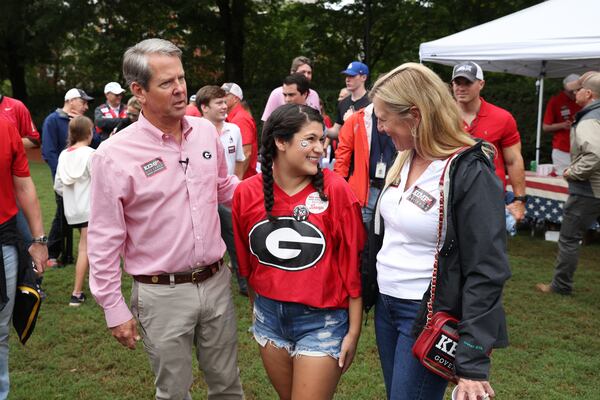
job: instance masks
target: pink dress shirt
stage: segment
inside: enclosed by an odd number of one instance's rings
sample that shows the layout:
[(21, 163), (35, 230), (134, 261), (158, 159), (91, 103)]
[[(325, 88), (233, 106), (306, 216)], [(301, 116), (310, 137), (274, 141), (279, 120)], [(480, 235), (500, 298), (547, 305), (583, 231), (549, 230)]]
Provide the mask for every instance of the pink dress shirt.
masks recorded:
[(226, 247), (221, 237), (217, 206), (220, 202), (229, 206), (238, 181), (235, 176), (227, 175), (227, 166), (222, 146), (215, 127), (208, 121), (194, 117), (183, 117), (182, 122), (182, 140), (180, 145), (169, 134), (164, 134), (141, 114), (138, 121), (101, 144), (92, 162), (91, 211), (88, 232), (88, 252), (90, 264), (90, 289), (99, 305), (103, 307), (108, 327), (114, 327), (128, 321), (133, 317), (125, 302), (121, 290), (120, 257), (124, 262), (124, 270), (131, 275), (149, 275), (182, 272), (213, 263), (223, 257)]
[[(267, 120), (273, 111), (280, 106), (285, 104), (283, 93), (283, 87), (281, 86), (272, 91), (270, 95), (266, 105), (261, 119), (263, 122)], [(320, 103), (319, 96), (317, 92), (309, 88), (309, 93), (306, 101), (306, 105), (310, 106), (320, 112)]]

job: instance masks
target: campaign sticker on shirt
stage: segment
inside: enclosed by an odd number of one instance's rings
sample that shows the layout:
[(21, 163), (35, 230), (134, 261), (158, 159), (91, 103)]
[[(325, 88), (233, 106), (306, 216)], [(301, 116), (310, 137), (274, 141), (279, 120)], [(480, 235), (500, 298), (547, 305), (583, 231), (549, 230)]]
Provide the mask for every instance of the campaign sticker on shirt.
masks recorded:
[(298, 205), (294, 208), (293, 213), (293, 217), (298, 221), (304, 221), (308, 219), (310, 213), (305, 205)]
[(150, 177), (166, 169), (166, 166), (160, 157), (158, 157), (146, 163), (141, 166), (146, 176), (146, 177)]
[(230, 154), (234, 154), (236, 152), (236, 148), (235, 145), (231, 145), (233, 146), (228, 146), (228, 153)]
[(429, 211), (436, 203), (436, 199), (430, 194), (417, 186), (415, 186), (412, 192), (408, 197), (407, 200), (414, 204), (425, 212)]
[(308, 209), (310, 213), (317, 214), (321, 213), (327, 210), (329, 202), (327, 201), (323, 201), (319, 196), (319, 192), (314, 192), (307, 196), (305, 204)]

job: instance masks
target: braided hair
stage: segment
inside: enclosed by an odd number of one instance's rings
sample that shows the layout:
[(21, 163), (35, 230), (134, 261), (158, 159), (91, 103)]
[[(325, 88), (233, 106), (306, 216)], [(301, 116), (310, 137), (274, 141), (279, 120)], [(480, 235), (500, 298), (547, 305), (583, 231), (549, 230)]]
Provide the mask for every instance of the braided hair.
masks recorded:
[[(293, 136), (303, 128), (303, 126), (311, 122), (318, 122), (323, 124), (322, 116), (313, 108), (305, 105), (287, 104), (279, 107), (274, 111), (265, 123), (261, 137), (261, 145), (260, 154), (263, 185), (264, 203), (268, 219), (272, 222), (275, 218), (270, 214), (274, 204), (273, 185), (274, 182), (272, 169), (273, 161), (277, 155), (276, 138), (289, 142), (293, 139)], [(324, 184), (323, 173), (319, 165), (316, 174), (312, 176), (312, 183), (318, 192), (320, 199), (327, 202), (328, 199), (324, 192)]]

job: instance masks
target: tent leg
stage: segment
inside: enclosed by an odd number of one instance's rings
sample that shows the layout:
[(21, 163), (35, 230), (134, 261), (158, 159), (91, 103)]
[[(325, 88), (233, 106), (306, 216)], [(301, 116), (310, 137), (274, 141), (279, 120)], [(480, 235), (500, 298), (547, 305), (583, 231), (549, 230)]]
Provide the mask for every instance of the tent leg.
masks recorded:
[(542, 105), (543, 107), (544, 82), (544, 74), (541, 74), (539, 80), (540, 84), (539, 89), (538, 110), (537, 119), (536, 145), (536, 151), (535, 156), (536, 166), (539, 165), (540, 152), (541, 142), (542, 120), (543, 113)]

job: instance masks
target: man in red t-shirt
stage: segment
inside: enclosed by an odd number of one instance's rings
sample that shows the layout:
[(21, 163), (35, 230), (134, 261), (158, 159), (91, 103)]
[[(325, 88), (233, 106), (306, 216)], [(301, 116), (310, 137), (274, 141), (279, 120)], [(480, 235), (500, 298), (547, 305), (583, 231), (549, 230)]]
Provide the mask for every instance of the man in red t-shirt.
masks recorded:
[(27, 248), (38, 271), (43, 272), (48, 257), (47, 240), (43, 230), (43, 224), (40, 206), (33, 181), (30, 175), (28, 164), (21, 138), (16, 128), (6, 120), (0, 117), (0, 267), (2, 271), (0, 279), (0, 329), (3, 333), (0, 337), (0, 393), (5, 399), (9, 392), (8, 351), (9, 343), (9, 331), (11, 323), (20, 264), (31, 265), (24, 260), (25, 253), (20, 251), (21, 239), (17, 230), (16, 215), (18, 211), (17, 202), (24, 212), (30, 229), (34, 236), (33, 243)]
[(16, 128), (22, 139), (22, 142), (25, 148), (35, 148), (40, 146), (40, 135), (33, 122), (29, 111), (25, 105), (20, 101), (0, 94), (0, 117), (8, 121)]
[(224, 83), (221, 87), (227, 94), (226, 98), (228, 109), (228, 115), (226, 121), (237, 125), (240, 129), (242, 137), (242, 142), (245, 159), (243, 168), (244, 172), (243, 178), (246, 179), (257, 174), (256, 168), (257, 164), (258, 147), (257, 140), (257, 130), (255, 121), (250, 113), (246, 111), (241, 103), (243, 99), (243, 92), (239, 85), (230, 82)]
[(556, 171), (557, 175), (562, 176), (563, 172), (570, 164), (570, 129), (576, 113), (580, 111), (581, 107), (575, 102), (575, 96), (574, 91), (578, 86), (579, 75), (575, 74), (571, 74), (563, 79), (563, 91), (550, 98), (547, 105), (542, 128), (544, 132), (550, 133), (554, 134), (552, 142), (552, 162)]
[(514, 192), (514, 199), (507, 207), (517, 221), (523, 219), (526, 205), (524, 163), (521, 153), (521, 142), (515, 119), (508, 111), (485, 101), (480, 95), (485, 83), (482, 69), (478, 64), (469, 61), (458, 64), (454, 67), (452, 77), (452, 89), (467, 131), (473, 136), (484, 140), (494, 145), (496, 149), (495, 165), (496, 173), (505, 188), (507, 173)]

